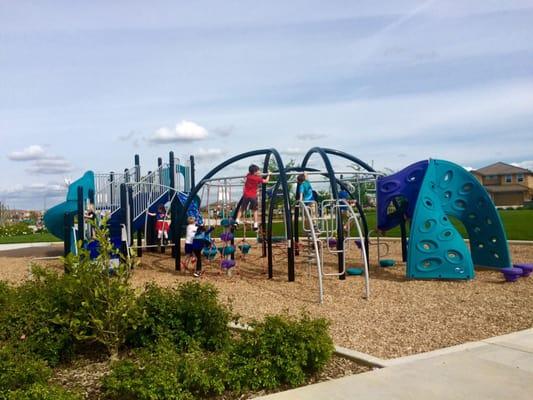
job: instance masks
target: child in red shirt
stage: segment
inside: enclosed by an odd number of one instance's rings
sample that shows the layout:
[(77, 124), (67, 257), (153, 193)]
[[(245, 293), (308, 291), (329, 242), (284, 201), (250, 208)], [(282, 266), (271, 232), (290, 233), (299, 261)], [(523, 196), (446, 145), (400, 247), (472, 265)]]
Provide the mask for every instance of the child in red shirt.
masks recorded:
[(270, 177), (270, 171), (266, 178), (262, 178), (259, 167), (253, 163), (249, 168), (249, 172), (246, 177), (243, 192), (243, 198), (241, 206), (237, 213), (236, 224), (240, 224), (240, 216), (243, 210), (244, 212), (249, 207), (253, 212), (254, 220), (253, 229), (258, 230), (258, 211), (257, 190), (258, 186), (269, 181)]

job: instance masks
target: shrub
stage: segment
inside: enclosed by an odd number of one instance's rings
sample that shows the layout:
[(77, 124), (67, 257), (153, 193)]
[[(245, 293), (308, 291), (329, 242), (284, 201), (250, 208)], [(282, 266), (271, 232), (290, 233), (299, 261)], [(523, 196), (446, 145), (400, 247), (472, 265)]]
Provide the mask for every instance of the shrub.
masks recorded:
[(9, 400), (80, 400), (83, 398), (76, 394), (71, 393), (60, 387), (52, 385), (35, 384), (26, 389), (13, 391), (8, 393), (5, 398)]
[(62, 277), (63, 289), (67, 295), (69, 305), (62, 314), (58, 313), (52, 322), (67, 328), (70, 334), (79, 342), (88, 343), (96, 342), (104, 346), (113, 357), (117, 356), (119, 350), (124, 343), (130, 326), (135, 325), (138, 319), (135, 304), (136, 300), (134, 292), (129, 283), (132, 266), (135, 260), (119, 259), (119, 263), (113, 265), (111, 270), (111, 257), (118, 256), (118, 252), (110, 242), (107, 229), (95, 226), (95, 237), (98, 242), (99, 254), (96, 259), (92, 260), (88, 251), (79, 247), (77, 256), (71, 254), (65, 259), (66, 269), (70, 272)]
[(103, 379), (103, 391), (105, 398), (116, 399), (190, 399), (222, 394), (226, 388), (222, 377), (221, 366), (227, 365), (227, 359), (225, 354), (202, 353), (198, 351), (187, 353), (179, 354), (169, 341), (164, 341), (155, 347), (154, 353), (146, 349), (138, 352), (136, 361), (126, 360), (115, 363), (110, 374)]
[(33, 230), (26, 223), (20, 222), (19, 223), (9, 224), (3, 225), (5, 226), (0, 226), (0, 237), (9, 237), (23, 235), (28, 235), (33, 233)]
[(66, 359), (71, 355), (73, 347), (73, 340), (65, 327), (52, 322), (57, 313), (61, 313), (69, 307), (63, 288), (62, 278), (54, 274), (35, 267), (33, 280), (25, 282), (21, 286), (9, 289), (4, 286), (1, 290), (0, 301), (2, 305), (0, 309), (0, 340), (7, 341), (21, 351), (28, 351), (37, 355), (53, 365), (57, 364), (62, 359)]
[(267, 316), (264, 322), (253, 324), (254, 330), (250, 332), (244, 332), (240, 341), (237, 342), (230, 355), (231, 387), (235, 390), (250, 389), (273, 388), (283, 384), (294, 386), (303, 384), (308, 376), (321, 370), (332, 355), (334, 348), (332, 340), (328, 333), (328, 322), (322, 318), (313, 320), (305, 315), (298, 319), (286, 316)]
[(44, 361), (34, 358), (30, 355), (16, 351), (11, 346), (4, 346), (0, 351), (0, 388), (7, 392), (19, 389), (25, 389), (36, 383), (40, 383), (45, 384), (51, 375), (51, 370)]
[(147, 346), (164, 338), (168, 339), (181, 349), (186, 349), (194, 343), (205, 349), (214, 350), (223, 348), (228, 343), (229, 331), (227, 325), (232, 313), (218, 302), (216, 289), (212, 285), (195, 282), (191, 282), (180, 285), (177, 289), (165, 289), (150, 284), (138, 300), (138, 306), (143, 316), (143, 320), (138, 324), (138, 328), (130, 335), (130, 342), (139, 346)]
[(116, 356), (120, 348), (124, 344), (128, 330), (135, 325), (138, 318), (136, 312), (136, 300), (133, 290), (129, 285), (131, 262), (124, 260), (114, 267), (113, 276), (110, 275), (110, 259), (115, 251), (108, 240), (106, 230), (97, 228), (96, 233), (100, 248), (100, 254), (95, 260), (91, 260), (87, 251), (80, 248), (78, 256), (69, 255), (65, 260), (69, 273), (61, 275), (46, 271), (38, 267), (33, 268), (33, 279), (14, 289), (7, 289), (0, 287), (0, 302), (6, 302), (7, 306), (0, 310), (0, 340), (6, 340), (16, 344), (16, 346), (37, 354), (54, 365), (71, 355), (75, 346), (96, 343), (103, 345), (112, 356)]

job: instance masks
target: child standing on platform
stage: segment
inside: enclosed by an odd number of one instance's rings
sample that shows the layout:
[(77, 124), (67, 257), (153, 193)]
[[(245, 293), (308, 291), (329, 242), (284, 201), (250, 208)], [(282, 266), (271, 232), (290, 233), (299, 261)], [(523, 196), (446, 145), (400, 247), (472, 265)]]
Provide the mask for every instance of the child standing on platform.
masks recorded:
[(314, 195), (312, 187), (310, 183), (307, 178), (307, 175), (305, 172), (297, 176), (297, 181), (299, 185), (299, 192), (298, 190), (299, 198), (307, 205), (308, 205), (311, 210), (312, 216), (316, 216), (316, 204)]
[(199, 225), (193, 238), (192, 245), (192, 249), (196, 259), (196, 266), (195, 271), (193, 275), (198, 278), (202, 275), (202, 265), (201, 252), (203, 248), (211, 244), (210, 238), (210, 234), (214, 229), (214, 227), (207, 228), (203, 225)]
[(197, 232), (198, 228), (196, 225), (196, 221), (194, 217), (190, 216), (187, 220), (186, 234), (185, 241), (185, 252), (186, 256), (183, 262), (183, 266), (187, 271), (190, 262), (194, 262), (194, 254), (193, 243), (195, 235)]
[(263, 178), (258, 165), (252, 164), (249, 168), (249, 172), (246, 177), (243, 192), (243, 198), (241, 206), (237, 214), (236, 221), (235, 219), (236, 224), (240, 224), (240, 217), (243, 212), (245, 212), (248, 207), (253, 211), (254, 222), (253, 227), (254, 231), (258, 229), (258, 209), (257, 190), (260, 185), (269, 182), (270, 176), (270, 171), (265, 179)]

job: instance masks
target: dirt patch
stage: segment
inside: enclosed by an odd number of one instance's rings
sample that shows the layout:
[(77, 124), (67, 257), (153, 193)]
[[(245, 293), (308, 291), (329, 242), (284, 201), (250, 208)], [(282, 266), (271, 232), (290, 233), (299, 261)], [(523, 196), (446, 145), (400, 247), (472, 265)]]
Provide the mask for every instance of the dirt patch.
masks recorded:
[[(314, 270), (308, 268), (304, 257), (298, 257), (295, 282), (287, 283), (286, 256), (283, 250), (279, 251), (274, 266), (274, 279), (266, 280), (266, 260), (259, 256), (259, 247), (255, 246), (245, 260), (238, 260), (240, 274), (229, 277), (219, 273), (216, 266), (206, 266), (206, 271), (200, 280), (215, 285), (223, 302), (230, 305), (243, 322), (262, 318), (268, 314), (286, 312), (293, 314), (308, 312), (313, 316), (327, 318), (331, 323), (330, 329), (335, 344), (385, 358), (393, 358), (423, 352), (533, 327), (533, 313), (527, 305), (533, 303), (533, 277), (520, 279), (514, 283), (505, 283), (501, 273), (493, 271), (476, 271), (476, 279), (469, 281), (413, 281), (405, 279), (405, 264), (399, 263), (393, 268), (379, 268), (373, 255), (370, 275), (371, 297), (367, 300), (363, 299), (364, 281), (362, 277), (348, 277), (345, 281), (331, 276), (324, 280), (324, 304), (318, 305), (318, 286)], [(174, 271), (174, 261), (169, 255), (146, 253), (139, 268), (133, 273), (132, 284), (139, 288), (152, 281), (163, 286), (172, 286), (193, 279), (192, 274)], [(12, 258), (0, 257), (0, 278), (16, 284), (27, 278), (30, 258)], [(533, 262), (533, 245), (510, 245), (514, 262)], [(400, 244), (393, 241), (389, 258), (400, 259)], [(330, 273), (335, 269), (335, 255), (326, 258)], [(63, 270), (57, 262), (47, 262), (48, 267)], [(350, 260), (349, 265), (357, 265), (356, 260)]]

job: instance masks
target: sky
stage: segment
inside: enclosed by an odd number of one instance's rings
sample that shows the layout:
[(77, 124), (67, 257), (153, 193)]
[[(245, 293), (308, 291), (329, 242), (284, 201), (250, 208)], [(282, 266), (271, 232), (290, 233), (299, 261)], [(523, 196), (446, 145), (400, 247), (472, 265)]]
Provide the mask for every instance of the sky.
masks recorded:
[[(341, 149), (381, 169), (399, 170), (413, 162), (430, 157), (449, 160), (475, 169), (500, 160), (533, 169), (533, 1), (449, 0), (320, 1), (316, 0), (268, 1), (93, 1), (89, 2), (0, 0), (0, 201), (14, 208), (42, 209), (64, 200), (65, 179), (74, 180), (88, 170), (97, 172), (120, 171), (133, 165), (134, 154), (139, 154), (143, 172), (154, 169), (158, 155), (167, 159), (170, 150), (183, 159), (196, 156), (199, 177), (230, 156), (249, 150), (275, 147), (285, 159), (299, 162), (307, 149), (317, 146)], [(224, 172), (230, 175), (243, 173), (247, 163), (240, 163)], [(337, 169), (347, 164), (335, 159)]]

